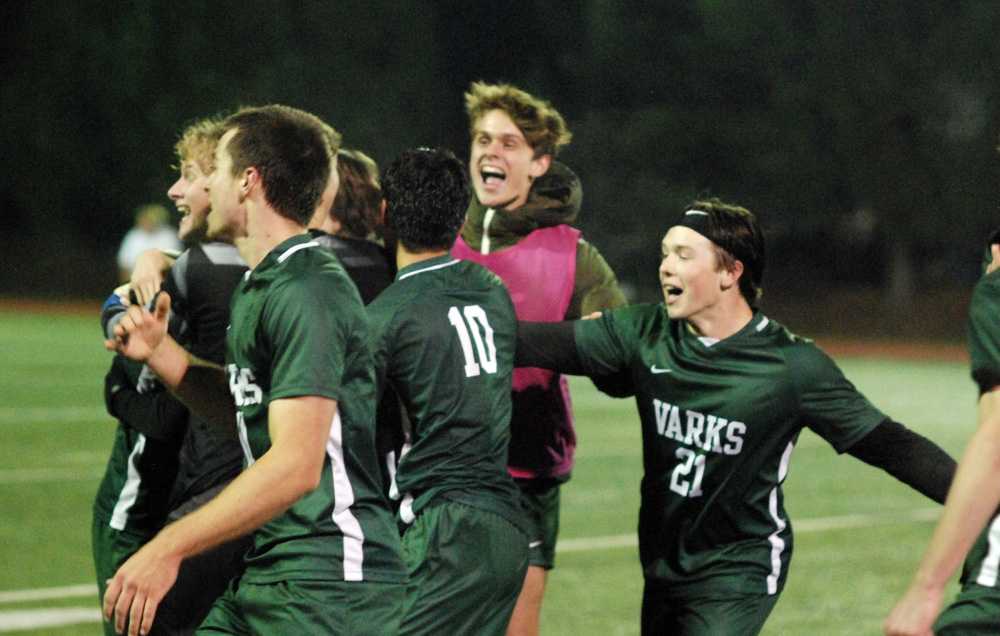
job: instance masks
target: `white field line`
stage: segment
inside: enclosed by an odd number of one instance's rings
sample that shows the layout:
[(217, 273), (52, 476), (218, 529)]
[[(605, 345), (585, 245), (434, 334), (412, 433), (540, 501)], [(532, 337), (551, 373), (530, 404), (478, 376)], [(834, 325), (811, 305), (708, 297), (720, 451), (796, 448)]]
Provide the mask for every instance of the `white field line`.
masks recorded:
[[(942, 507), (920, 509), (904, 512), (864, 514), (856, 514), (795, 520), (792, 521), (793, 532), (800, 533), (821, 532), (831, 530), (869, 527), (901, 523), (935, 521), (943, 510)], [(594, 550), (637, 547), (638, 543), (636, 535), (633, 533), (618, 535), (572, 539), (559, 539), (556, 548), (557, 553), (581, 552)]]
[(81, 584), (69, 586), (6, 591), (0, 591), (0, 603), (13, 603), (55, 599), (73, 598), (90, 596), (94, 598), (96, 608), (97, 588), (96, 584)]
[(27, 610), (21, 610), (0, 612), (0, 632), (5, 632), (35, 629), (98, 622), (102, 620), (99, 610), (95, 602), (93, 607), (73, 607)]
[[(101, 617), (96, 605), (97, 588), (93, 583), (61, 587), (5, 591), (0, 591), (0, 603), (13, 603), (88, 596), (94, 598), (96, 607), (90, 608), (79, 607), (6, 611), (0, 612), (0, 632), (100, 621)], [(903, 512), (871, 514), (858, 514), (804, 519), (792, 524), (798, 533), (818, 532), (840, 529), (859, 528), (910, 522), (925, 522), (937, 520), (942, 508), (927, 508)], [(638, 545), (634, 534), (608, 536), (561, 540), (557, 545), (557, 552), (564, 553), (631, 547)]]
[(0, 408), (0, 424), (34, 424), (82, 422), (96, 420), (110, 420), (110, 417), (103, 408), (96, 406), (66, 406), (64, 407), (22, 407), (18, 408), (6, 407)]

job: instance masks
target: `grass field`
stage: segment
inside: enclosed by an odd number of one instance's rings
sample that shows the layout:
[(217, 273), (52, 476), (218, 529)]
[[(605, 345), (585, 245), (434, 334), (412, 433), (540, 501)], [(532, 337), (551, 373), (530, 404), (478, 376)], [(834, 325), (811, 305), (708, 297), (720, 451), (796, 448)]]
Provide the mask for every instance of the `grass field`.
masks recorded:
[[(114, 424), (103, 412), (100, 387), (109, 358), (100, 345), (97, 317), (0, 312), (0, 348), (4, 363), (0, 368), (0, 506), (4, 511), (0, 525), (0, 632), (31, 634), (100, 634), (96, 608), (89, 540), (92, 501), (110, 446)], [(794, 454), (786, 486), (787, 506), (797, 533), (789, 583), (765, 630), (765, 634), (877, 634), (883, 616), (906, 584), (930, 535), (936, 506), (885, 475), (849, 457), (839, 457), (817, 436), (805, 431)], [(638, 609), (642, 586), (634, 540), (640, 471), (639, 429), (633, 402), (601, 397), (585, 381), (573, 382), (580, 442), (574, 479), (564, 488), (561, 543), (543, 612), (543, 634), (576, 636), (638, 634)], [(904, 362), (874, 358), (840, 359), (846, 374), (883, 410), (957, 454), (975, 426), (975, 391), (962, 362)], [(82, 617), (82, 622), (55, 627), (44, 622), (62, 615)]]

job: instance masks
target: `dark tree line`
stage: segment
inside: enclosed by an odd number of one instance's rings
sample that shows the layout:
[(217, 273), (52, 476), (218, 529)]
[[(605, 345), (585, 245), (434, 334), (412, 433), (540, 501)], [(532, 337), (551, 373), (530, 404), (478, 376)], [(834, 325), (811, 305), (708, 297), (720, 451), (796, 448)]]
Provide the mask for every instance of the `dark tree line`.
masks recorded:
[(0, 243), (5, 256), (0, 293), (97, 295), (114, 283), (113, 254), (138, 204), (166, 198), (175, 135), (191, 119), (248, 104), (284, 102), (314, 111), (343, 131), (346, 142), (385, 162), (408, 145), (445, 145), (464, 155), (468, 136), (461, 95), (472, 80), (510, 81), (552, 100), (568, 119), (576, 138), (563, 157), (584, 179), (585, 201), (579, 224), (641, 298), (655, 294), (656, 251), (663, 231), (685, 202), (697, 196), (718, 196), (745, 204), (760, 215), (769, 233), (771, 279), (793, 290), (811, 284), (880, 286), (892, 302), (906, 306), (926, 286), (965, 286), (974, 278), (980, 237), (999, 222), (996, 144), (1000, 115), (1000, 4), (980, 1), (806, 2), (792, 0), (655, 2), (593, 0), (571, 3), (524, 1), (261, 2), (136, 0), (127, 3), (19, 2), (3, 4), (2, 76), (4, 170)]

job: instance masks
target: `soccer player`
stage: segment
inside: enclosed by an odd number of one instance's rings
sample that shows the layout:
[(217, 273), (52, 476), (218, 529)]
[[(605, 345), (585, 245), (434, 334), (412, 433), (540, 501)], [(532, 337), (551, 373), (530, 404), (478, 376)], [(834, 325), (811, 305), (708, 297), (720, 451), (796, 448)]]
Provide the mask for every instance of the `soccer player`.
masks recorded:
[[(885, 633), (894, 636), (924, 635), (935, 634), (1000, 634), (1000, 589), (997, 582), (1000, 569), (1000, 516), (995, 516), (1000, 499), (1000, 348), (1000, 250), (1000, 231), (994, 233), (989, 242), (990, 257), (985, 274), (975, 287), (970, 305), (967, 334), (972, 376), (979, 388), (978, 425), (961, 459), (944, 511), (921, 563), (908, 590), (891, 612), (884, 625)], [(964, 556), (966, 558), (961, 577), (961, 590), (957, 598), (935, 619), (941, 605), (944, 587)]]
[(834, 362), (810, 341), (798, 337), (756, 309), (764, 266), (764, 240), (754, 216), (746, 209), (713, 200), (693, 203), (664, 236), (659, 271), (664, 303), (636, 305), (605, 313), (598, 319), (556, 324), (526, 324), (519, 337), (518, 362), (589, 375), (605, 391), (618, 396), (635, 395), (642, 427), (644, 470), (639, 526), (639, 553), (645, 579), (641, 622), (643, 634), (758, 634), (785, 584), (792, 548), (792, 536), (781, 489), (799, 432), (806, 426), (828, 441), (837, 452), (846, 452), (889, 473), (934, 500), (943, 501), (955, 462), (934, 444), (898, 424), (870, 404), (842, 374)]
[(464, 165), (447, 150), (416, 149), (404, 152), (384, 171), (382, 180), (387, 222), (397, 238), (396, 256), (398, 272), (395, 282), (369, 306), (379, 385), (395, 388), (409, 416), (408, 444), (400, 458), (392, 491), (400, 501), (399, 518), (406, 527), (402, 542), (410, 577), (400, 634), (505, 634), (528, 564), (528, 534), (519, 503), (519, 492), (506, 468), (511, 402), (510, 389), (517, 324), (515, 310), (501, 280), (480, 265), (455, 259), (448, 253), (464, 220), (470, 195)]
[[(509, 84), (473, 83), (464, 98), (471, 134), (469, 169), (474, 191), (463, 230), (452, 251), (453, 256), (479, 263), (497, 274), (508, 288), (520, 320), (559, 321), (622, 305), (625, 301), (614, 274), (595, 247), (583, 240), (579, 231), (570, 226), (579, 212), (583, 194), (578, 177), (567, 167), (554, 159), (560, 148), (568, 144), (572, 136), (560, 114), (552, 105)], [(558, 530), (560, 485), (570, 479), (576, 442), (567, 380), (547, 370), (523, 368), (514, 370), (509, 469), (530, 508), (533, 527), (530, 566), (508, 632), (513, 636), (537, 635), (547, 571), (553, 567)]]
[[(127, 377), (128, 364), (117, 359), (107, 377), (107, 408), (124, 425), (119, 428), (109, 469), (95, 504), (95, 554), (114, 555), (113, 560), (97, 564), (101, 587), (123, 561), (167, 521), (175, 520), (206, 502), (242, 470), (243, 456), (237, 439), (216, 434), (204, 420), (190, 413), (173, 395), (148, 389), (156, 385)], [(212, 170), (214, 149), (223, 131), (221, 118), (205, 118), (188, 126), (175, 146), (180, 174), (167, 193), (182, 215), (178, 236), (193, 245), (179, 256), (162, 285), (172, 298), (171, 332), (198, 357), (222, 364), (226, 330), (229, 320), (229, 299), (247, 267), (226, 235), (207, 238), (207, 217), (210, 208), (206, 184)], [(160, 605), (155, 633), (186, 634), (193, 632), (227, 584), (242, 571), (243, 556), (250, 546), (249, 537), (238, 538), (182, 563), (178, 581)], [(137, 506), (164, 507), (171, 512), (155, 526), (152, 515), (139, 515), (135, 502), (125, 505), (119, 513), (144, 519), (142, 541), (138, 541), (134, 521), (128, 532), (116, 531), (115, 520), (108, 518), (109, 485), (121, 483), (126, 489), (115, 496), (116, 505), (127, 500), (129, 484), (138, 479), (138, 491), (147, 488), (147, 482), (163, 483), (170, 474), (168, 491), (151, 493)], [(108, 302), (101, 317), (107, 337), (126, 309), (122, 303)], [(130, 475), (128, 463), (118, 460), (127, 447), (137, 454), (128, 461), (136, 466)], [(150, 463), (149, 454), (156, 454), (156, 463), (146, 476), (140, 468)], [(158, 259), (161, 253), (155, 250), (144, 256)], [(143, 448), (134, 448), (140, 441), (135, 432), (141, 433)]]
[[(92, 548), (99, 593), (99, 602), (103, 602), (107, 581), (122, 563), (158, 532), (166, 521), (169, 510), (170, 496), (177, 473), (180, 443), (187, 426), (188, 414), (186, 409), (161, 389), (149, 383), (142, 383), (143, 391), (139, 390), (142, 365), (116, 354), (105, 379), (105, 402), (108, 412), (118, 421), (111, 453), (93, 505)], [(114, 635), (113, 626), (105, 621), (104, 630), (107, 636)]]
[(380, 215), (381, 192), (379, 187), (377, 167), (374, 161), (359, 150), (340, 149), (337, 153), (336, 171), (339, 183), (332, 201), (321, 201), (309, 225), (310, 233), (317, 242), (334, 252), (357, 286), (363, 302), (367, 305), (392, 282), (393, 270), (382, 247), (368, 238), (374, 231)]
[(131, 306), (108, 345), (133, 359), (144, 360), (191, 408), (225, 429), (238, 433), (249, 467), (207, 504), (166, 527), (118, 570), (105, 595), (104, 614), (132, 634), (147, 632), (182, 560), (252, 530), (254, 542), (244, 573), (215, 604), (199, 631), (236, 634), (257, 633), (393, 634), (399, 619), (405, 578), (396, 528), (380, 490), (374, 447), (374, 382), (366, 319), (356, 290), (335, 258), (310, 238), (305, 229), (330, 178), (332, 158), (322, 122), (310, 114), (281, 105), (241, 110), (227, 119), (208, 186), (212, 207), (208, 228), (244, 223), (245, 236), (237, 243), (251, 270), (234, 293), (224, 369), (190, 355), (165, 333), (170, 295), (159, 296), (154, 312)]

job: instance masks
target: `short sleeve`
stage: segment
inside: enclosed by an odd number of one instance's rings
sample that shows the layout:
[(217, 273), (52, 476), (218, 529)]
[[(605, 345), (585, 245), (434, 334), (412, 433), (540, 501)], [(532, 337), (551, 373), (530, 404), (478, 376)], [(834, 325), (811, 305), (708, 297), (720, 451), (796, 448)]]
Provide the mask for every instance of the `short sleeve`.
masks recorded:
[(844, 375), (834, 362), (823, 352), (811, 344), (803, 344), (795, 347), (789, 366), (792, 382), (798, 385), (800, 401), (800, 413), (804, 424), (831, 444), (838, 453), (842, 453), (867, 434), (887, 417), (869, 402)]
[(971, 374), (981, 393), (991, 390), (1000, 384), (1000, 278), (996, 272), (982, 278), (975, 287), (970, 305), (967, 329), (967, 343), (971, 364)]
[(352, 327), (351, 319), (357, 315), (353, 307), (338, 308), (351, 302), (352, 298), (339, 298), (338, 289), (342, 287), (328, 277), (313, 274), (297, 276), (286, 281), (270, 296), (262, 317), (263, 324), (272, 354), (270, 400), (309, 395), (339, 399), (346, 349)]

